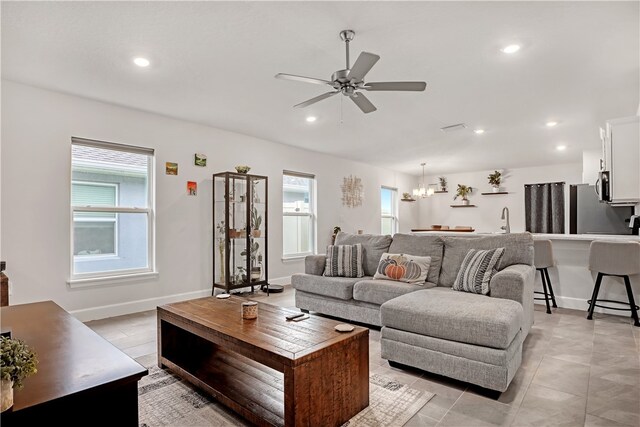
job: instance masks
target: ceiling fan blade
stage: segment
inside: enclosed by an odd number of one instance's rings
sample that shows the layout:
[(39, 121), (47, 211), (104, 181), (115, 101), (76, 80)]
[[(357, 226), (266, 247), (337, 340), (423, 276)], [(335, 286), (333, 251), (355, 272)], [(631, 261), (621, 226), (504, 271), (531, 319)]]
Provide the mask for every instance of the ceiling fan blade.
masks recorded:
[(298, 81), (308, 83), (324, 85), (325, 84), (329, 85), (333, 85), (333, 83), (329, 81), (320, 79), (313, 78), (281, 73), (275, 74), (275, 78), (286, 80)]
[(341, 92), (338, 91), (333, 91), (335, 92), (328, 92), (313, 98), (301, 103), (294, 105), (294, 108), (303, 108), (313, 104), (320, 101), (337, 94)]
[(356, 93), (349, 97), (364, 113), (370, 113), (377, 110), (377, 109), (368, 99), (364, 94), (360, 93)]
[(365, 76), (380, 58), (378, 55), (366, 52), (361, 52), (361, 53), (352, 67), (346, 79), (353, 80), (359, 82), (363, 80)]
[(424, 91), (426, 87), (426, 82), (412, 81), (414, 82), (373, 82), (367, 83), (361, 88), (369, 91)]

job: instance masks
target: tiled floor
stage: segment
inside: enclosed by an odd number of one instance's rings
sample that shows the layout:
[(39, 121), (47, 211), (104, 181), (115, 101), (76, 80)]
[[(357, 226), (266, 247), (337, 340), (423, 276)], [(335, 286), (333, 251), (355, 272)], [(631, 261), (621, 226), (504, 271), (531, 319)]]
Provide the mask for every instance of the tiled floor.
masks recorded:
[[(509, 389), (503, 394), (493, 393), (468, 384), (418, 371), (391, 368), (380, 356), (380, 331), (370, 330), (370, 369), (408, 384), (415, 388), (428, 390), (436, 394), (405, 426), (561, 426), (640, 426), (640, 328), (634, 328), (629, 318), (596, 314), (593, 321), (586, 320), (584, 312), (556, 308), (553, 314), (547, 315), (541, 306), (536, 306), (535, 324), (524, 344), (523, 363)], [(141, 313), (90, 322), (89, 326), (146, 367), (156, 363), (156, 319), (155, 310)], [(261, 294), (251, 298), (287, 307), (294, 307), (294, 291), (287, 287), (284, 293), (268, 296)]]

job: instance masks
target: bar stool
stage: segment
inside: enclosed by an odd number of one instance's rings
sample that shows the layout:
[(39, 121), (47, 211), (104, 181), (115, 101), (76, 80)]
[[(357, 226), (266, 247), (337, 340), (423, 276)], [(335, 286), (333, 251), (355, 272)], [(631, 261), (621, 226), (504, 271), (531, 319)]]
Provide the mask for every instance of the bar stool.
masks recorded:
[(549, 240), (536, 240), (534, 242), (534, 264), (537, 271), (539, 271), (542, 279), (543, 292), (534, 291), (535, 294), (543, 294), (544, 297), (533, 298), (536, 300), (545, 300), (547, 314), (551, 314), (551, 311), (549, 301), (551, 301), (554, 308), (557, 308), (557, 306), (553, 290), (548, 272), (548, 268), (554, 266), (554, 260), (552, 246), (552, 242)]
[[(629, 275), (640, 274), (640, 242), (598, 241), (593, 241), (590, 246), (589, 261), (589, 269), (598, 273), (591, 300), (588, 301), (589, 305), (589, 309), (587, 319), (591, 320), (593, 315), (594, 307), (600, 307), (615, 310), (630, 311), (634, 322), (634, 326), (640, 327), (640, 323), (637, 312), (640, 308), (635, 303), (633, 292), (630, 282)], [(603, 276), (608, 276), (623, 277), (629, 302), (601, 299), (597, 299)], [(629, 308), (614, 307), (596, 304), (600, 301), (625, 305), (629, 305)]]

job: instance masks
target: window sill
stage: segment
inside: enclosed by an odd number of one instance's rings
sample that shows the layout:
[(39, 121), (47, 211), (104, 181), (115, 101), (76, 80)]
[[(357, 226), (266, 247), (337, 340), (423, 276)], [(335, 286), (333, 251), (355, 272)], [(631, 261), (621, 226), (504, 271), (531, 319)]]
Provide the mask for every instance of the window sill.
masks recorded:
[(137, 280), (151, 278), (155, 278), (159, 276), (159, 273), (154, 271), (147, 272), (125, 274), (114, 276), (109, 276), (95, 277), (71, 279), (67, 280), (67, 284), (72, 288), (78, 288), (105, 285), (109, 285), (119, 283), (124, 283)]
[(300, 261), (305, 259), (308, 255), (309, 256), (314, 254), (305, 254), (303, 255), (290, 256), (282, 257), (281, 259), (283, 263), (294, 262)]

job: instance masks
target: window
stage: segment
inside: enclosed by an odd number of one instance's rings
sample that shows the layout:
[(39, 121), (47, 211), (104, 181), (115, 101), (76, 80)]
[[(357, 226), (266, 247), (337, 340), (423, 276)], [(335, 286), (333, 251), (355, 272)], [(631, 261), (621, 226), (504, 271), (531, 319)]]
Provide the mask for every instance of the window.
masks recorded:
[(394, 235), (398, 230), (397, 188), (381, 187), (381, 234), (386, 235)]
[(313, 175), (284, 171), (283, 176), (283, 258), (290, 258), (299, 257), (315, 253), (315, 235), (316, 231), (315, 220), (315, 196), (314, 192), (315, 180)]
[(153, 150), (149, 149), (77, 138), (72, 138), (71, 206), (72, 215), (71, 281), (127, 275), (154, 271), (154, 261), (153, 160)]

